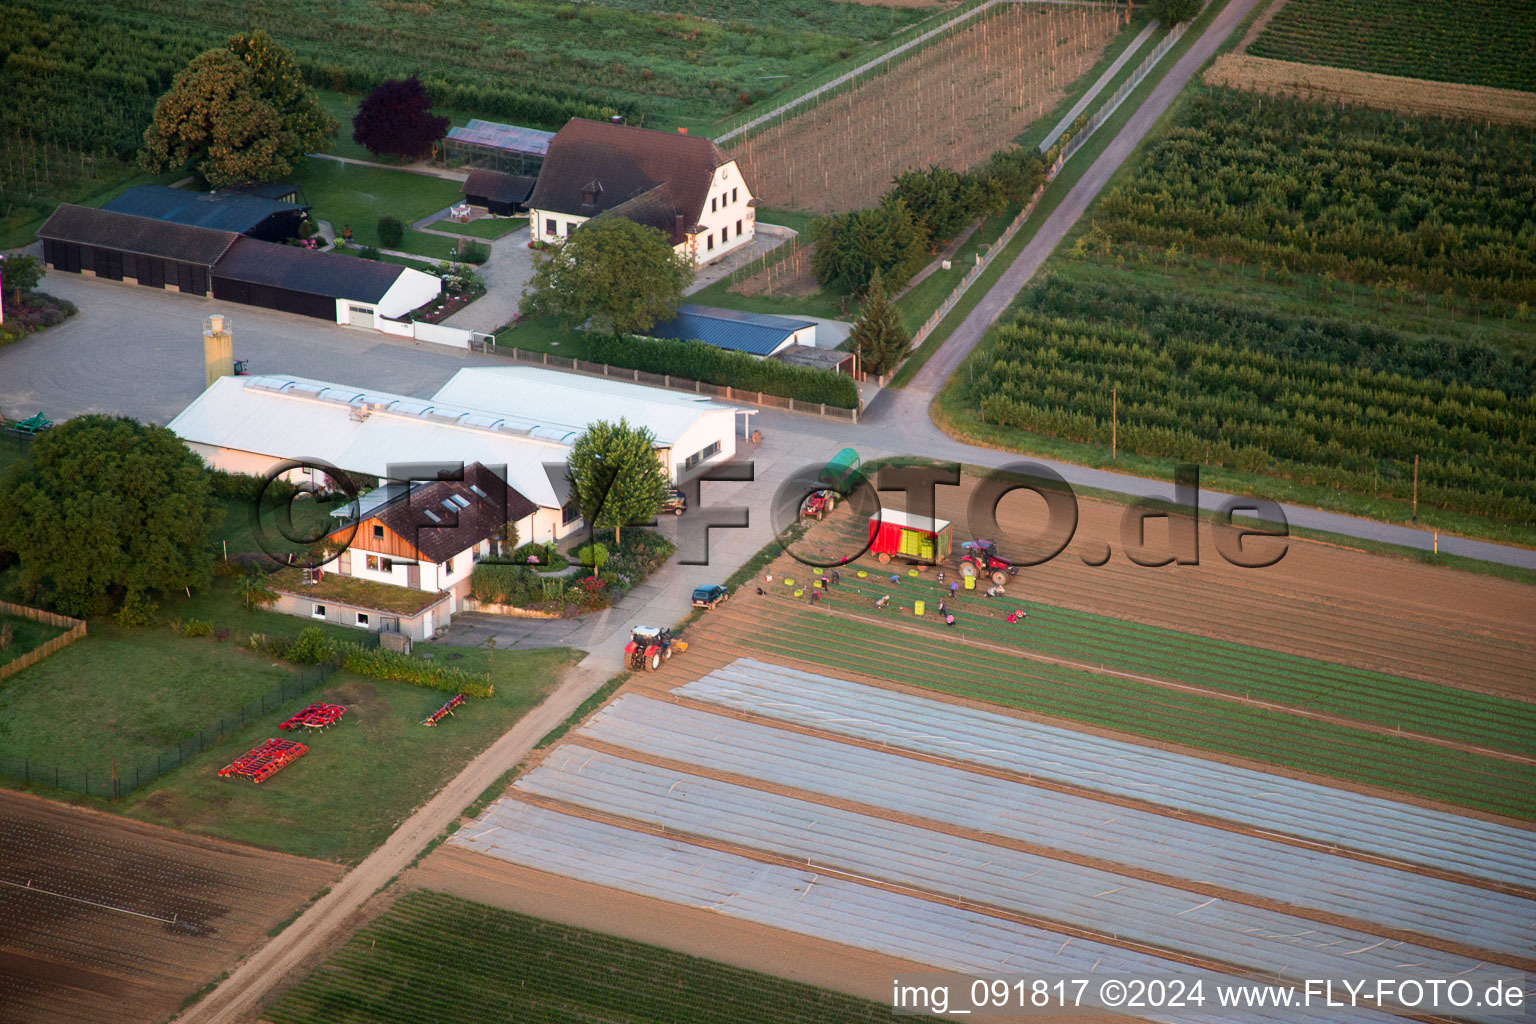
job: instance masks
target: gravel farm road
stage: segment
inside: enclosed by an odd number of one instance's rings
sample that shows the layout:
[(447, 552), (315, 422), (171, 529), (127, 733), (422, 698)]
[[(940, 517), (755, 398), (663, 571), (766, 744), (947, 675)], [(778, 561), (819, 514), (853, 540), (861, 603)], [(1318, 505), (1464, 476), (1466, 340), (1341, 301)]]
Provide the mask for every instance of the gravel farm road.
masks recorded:
[[(308, 958), (343, 938), (366, 900), (397, 875), (475, 799), (510, 768), (523, 760), (541, 737), (564, 720), (611, 675), (617, 662), (612, 652), (613, 640), (627, 632), (630, 616), (625, 616), (583, 662), (570, 671), (551, 695), (474, 760), (319, 901), (237, 967), (231, 975), (178, 1019), (183, 1024), (247, 1024), (258, 1019), (267, 995)], [(1171, 69), (1107, 149), (1069, 193), (1019, 257), (896, 402), (897, 419), (922, 424), (941, 438), (925, 414), (927, 402), (1032, 274), (1192, 76), (1258, 1), (1232, 0), (1184, 56)], [(680, 581), (658, 580), (669, 597), (681, 591)], [(739, 550), (729, 553), (745, 559), (751, 540), (741, 535)], [(652, 605), (678, 603), (676, 619), (687, 602), (673, 598)], [(652, 607), (646, 610), (659, 622), (667, 609)], [(880, 447), (890, 447), (891, 439), (882, 437)]]

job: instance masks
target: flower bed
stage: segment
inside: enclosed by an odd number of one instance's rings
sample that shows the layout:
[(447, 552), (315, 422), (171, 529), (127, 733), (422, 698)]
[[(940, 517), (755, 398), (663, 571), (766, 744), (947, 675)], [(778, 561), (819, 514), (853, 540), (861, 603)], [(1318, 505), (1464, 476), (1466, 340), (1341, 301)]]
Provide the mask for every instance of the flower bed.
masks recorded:
[(27, 292), (22, 295), (22, 301), (19, 307), (6, 301), (4, 311), (4, 322), (0, 324), (0, 346), (19, 340), (28, 335), (60, 323), (77, 312), (77, 308), (72, 303), (41, 292)]
[(561, 577), (539, 575), (532, 566), (482, 561), (476, 565), (471, 578), (471, 594), (483, 606), (510, 606), (535, 612), (572, 616), (609, 607), (630, 589), (647, 578), (671, 556), (676, 547), (660, 534), (636, 528), (625, 531), (621, 542), (605, 544), (611, 554), (596, 574), (577, 574)]

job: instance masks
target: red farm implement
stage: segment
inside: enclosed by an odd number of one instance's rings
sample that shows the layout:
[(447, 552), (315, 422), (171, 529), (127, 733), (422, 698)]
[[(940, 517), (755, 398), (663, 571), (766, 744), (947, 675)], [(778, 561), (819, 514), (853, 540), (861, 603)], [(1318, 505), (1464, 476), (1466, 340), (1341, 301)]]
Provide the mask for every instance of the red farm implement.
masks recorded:
[(446, 717), (453, 715), (455, 709), (464, 704), (466, 699), (464, 694), (458, 694), (424, 720), (424, 726), (436, 726)]
[(218, 773), (221, 777), (236, 775), (248, 777), (256, 784), (261, 783), (307, 752), (308, 748), (305, 744), (290, 740), (268, 739), (262, 744), (236, 759)]
[(345, 714), (346, 708), (339, 705), (323, 703), (314, 703), (301, 710), (280, 724), (282, 730), (292, 730), (300, 728), (324, 729), (334, 724)]

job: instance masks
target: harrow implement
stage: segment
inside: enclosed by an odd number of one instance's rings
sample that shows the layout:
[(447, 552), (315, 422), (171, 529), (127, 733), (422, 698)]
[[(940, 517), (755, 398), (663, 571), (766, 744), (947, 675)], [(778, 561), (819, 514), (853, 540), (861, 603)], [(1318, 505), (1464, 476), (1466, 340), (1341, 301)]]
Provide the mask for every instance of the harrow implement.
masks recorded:
[(217, 773), (220, 777), (236, 775), (249, 777), (258, 785), (307, 752), (309, 747), (300, 742), (278, 739), (268, 739), (263, 743), (235, 760)]
[(430, 727), (435, 726), (446, 717), (452, 715), (455, 709), (464, 704), (466, 699), (464, 694), (458, 694), (425, 719), (423, 724)]
[(304, 727), (312, 729), (324, 729), (336, 723), (346, 712), (345, 706), (323, 703), (312, 703), (280, 724), (279, 728), (286, 731)]

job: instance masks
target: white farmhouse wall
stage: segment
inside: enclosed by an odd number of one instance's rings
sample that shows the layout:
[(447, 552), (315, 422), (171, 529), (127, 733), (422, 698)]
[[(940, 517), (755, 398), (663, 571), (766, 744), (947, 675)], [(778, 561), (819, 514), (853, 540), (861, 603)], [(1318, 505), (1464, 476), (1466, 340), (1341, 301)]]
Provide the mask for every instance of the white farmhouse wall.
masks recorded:
[[(674, 484), (696, 475), (708, 466), (728, 460), (734, 456), (736, 448), (735, 427), (736, 413), (731, 410), (719, 410), (702, 415), (675, 440), (668, 454), (668, 472)], [(690, 468), (686, 466), (688, 458), (704, 450), (714, 443), (720, 444), (720, 451)]]
[(697, 261), (701, 264), (710, 262), (750, 243), (755, 235), (755, 209), (748, 205), (753, 197), (734, 160), (717, 167), (699, 219), (701, 230), (696, 237)]

